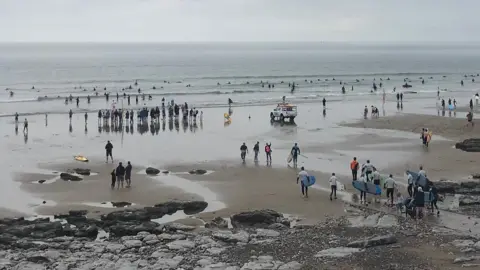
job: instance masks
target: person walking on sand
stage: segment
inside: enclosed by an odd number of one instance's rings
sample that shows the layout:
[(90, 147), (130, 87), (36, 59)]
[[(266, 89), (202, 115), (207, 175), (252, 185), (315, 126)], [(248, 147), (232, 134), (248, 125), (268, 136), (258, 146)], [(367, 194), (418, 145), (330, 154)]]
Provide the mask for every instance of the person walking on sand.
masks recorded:
[(297, 143), (296, 142), (292, 148), (291, 152), (293, 160), (293, 163), (294, 167), (297, 167), (298, 155), (300, 155), (301, 151), (300, 153), (300, 148), (299, 148)]
[(131, 161), (128, 161), (127, 166), (125, 168), (125, 175), (126, 187), (129, 188), (131, 187), (131, 176), (132, 166), (130, 162)]
[(369, 181), (373, 178), (371, 176), (373, 172), (375, 167), (370, 163), (370, 160), (367, 160), (367, 161), (363, 168), (362, 167), (362, 171), (364, 171), (365, 175), (367, 181)]
[(432, 183), (430, 189), (430, 196), (431, 208), (432, 214), (434, 211), (434, 206), (437, 211), (437, 215), (439, 215), (440, 214), (439, 209), (437, 205), (438, 197), (438, 192), (436, 187), (435, 184)]
[(376, 195), (375, 201), (377, 202), (381, 201), (379, 200), (381, 192), (380, 182), (380, 178), (381, 178), (380, 174), (375, 168), (372, 174), (373, 182), (376, 187)]
[(472, 112), (468, 112), (466, 116), (467, 120), (467, 125), (465, 126), (471, 125), (473, 128), (474, 124), (473, 119), (473, 114)]
[[(361, 195), (360, 193), (360, 201), (361, 205), (363, 203), (367, 204), (366, 195), (367, 193), (363, 191), (360, 191)], [(365, 187), (367, 186), (367, 182), (366, 178), (364, 174), (361, 174), (360, 179), (359, 177), (359, 181), (364, 183)]]
[(270, 144), (266, 143), (265, 148), (264, 147), (266, 155), (267, 165), (270, 164), (271, 164), (272, 160), (271, 155), (272, 150), (271, 147), (271, 142)]
[(113, 190), (115, 188), (116, 178), (116, 171), (114, 168), (111, 173), (111, 189)]
[(258, 140), (257, 142), (254, 146), (253, 148), (254, 154), (254, 161), (257, 162), (258, 162), (259, 145), (259, 144)]
[(85, 124), (87, 124), (88, 119), (88, 115), (86, 112), (84, 115), (85, 120)]
[(19, 116), (17, 112), (15, 114), (15, 123), (18, 123)]
[(411, 174), (409, 173), (408, 172), (407, 179), (407, 184), (408, 182), (407, 191), (408, 192), (410, 199), (413, 195), (413, 188), (414, 190), (413, 183), (414, 185), (413, 181), (413, 178)]
[(332, 175), (329, 180), (330, 187), (331, 187), (330, 199), (332, 202), (332, 194), (334, 197), (334, 199), (337, 199), (336, 193), (337, 189), (337, 176), (336, 178), (335, 173), (332, 173)]
[(24, 126), (23, 131), (24, 133), (28, 133), (28, 121), (26, 117), (24, 121)]
[(117, 179), (117, 189), (119, 189), (121, 184), (122, 189), (124, 187), (124, 183), (125, 169), (122, 164), (122, 162), (120, 162), (115, 171), (115, 172)]
[(110, 156), (112, 162), (113, 164), (113, 157), (112, 152), (113, 146), (111, 142), (109, 141), (107, 141), (107, 143), (105, 147), (106, 153), (106, 163), (108, 163), (108, 157)]
[(416, 207), (416, 217), (417, 223), (421, 216), (423, 217), (424, 215), (424, 202), (425, 204), (424, 198), (425, 196), (422, 187), (419, 186), (416, 193), (414, 197), (414, 203)]
[(309, 177), (308, 173), (305, 171), (304, 167), (301, 167), (301, 169), (297, 177), (297, 184), (298, 184), (300, 180), (302, 196), (305, 198), (308, 198), (308, 188), (305, 184), (306, 182), (304, 181), (308, 181), (308, 177)]
[(245, 159), (247, 152), (248, 154), (248, 149), (245, 143), (243, 143), (240, 148), (241, 154), (241, 158), (244, 163), (245, 163)]
[(353, 181), (357, 180), (357, 174), (359, 166), (359, 162), (358, 164), (356, 157), (354, 157), (350, 164), (350, 168), (352, 172), (352, 177)]
[(391, 202), (391, 206), (393, 206), (394, 195), (394, 191), (396, 187), (396, 183), (394, 179), (392, 174), (390, 174), (388, 178), (385, 180), (384, 187), (386, 190), (387, 196), (387, 200), (390, 196)]

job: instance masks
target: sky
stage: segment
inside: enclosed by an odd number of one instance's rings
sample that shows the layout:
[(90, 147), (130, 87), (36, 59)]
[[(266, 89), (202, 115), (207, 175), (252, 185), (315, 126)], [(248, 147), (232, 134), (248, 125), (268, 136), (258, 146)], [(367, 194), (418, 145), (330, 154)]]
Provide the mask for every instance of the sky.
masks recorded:
[(480, 8), (480, 1), (476, 0), (334, 0), (138, 0), (0, 0), (0, 42), (273, 42), (277, 41), (298, 42), (432, 42), (440, 41), (455, 42), (480, 42), (480, 19), (476, 13)]

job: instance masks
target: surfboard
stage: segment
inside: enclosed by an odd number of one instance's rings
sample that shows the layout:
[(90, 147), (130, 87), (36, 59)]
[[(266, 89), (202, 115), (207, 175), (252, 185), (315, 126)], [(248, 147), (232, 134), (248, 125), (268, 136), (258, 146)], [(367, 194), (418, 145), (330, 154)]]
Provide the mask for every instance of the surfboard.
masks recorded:
[(352, 184), (355, 189), (371, 194), (377, 195), (381, 195), (381, 188), (374, 185), (373, 183), (369, 182), (365, 182), (354, 180), (356, 181), (352, 181)]
[(74, 155), (74, 159), (78, 161), (84, 162), (88, 162), (88, 159), (86, 157), (79, 155), (75, 156)]
[(290, 153), (287, 158), (287, 163), (290, 163), (293, 159), (293, 157), (291, 153)]
[(426, 142), (427, 141), (428, 144), (431, 140), (432, 136), (432, 132), (430, 132), (432, 131), (428, 132), (427, 138)]
[(316, 180), (315, 176), (308, 176), (308, 178), (304, 178), (302, 181), (304, 185), (305, 186), (309, 187), (310, 186), (314, 184), (315, 184)]
[[(409, 174), (411, 174), (414, 182), (415, 183), (418, 185), (422, 186), (422, 188), (425, 188), (427, 186), (428, 178), (422, 176), (421, 175), (419, 179), (418, 177), (418, 173), (407, 170), (406, 172), (407, 176)], [(418, 180), (416, 179), (418, 178)]]

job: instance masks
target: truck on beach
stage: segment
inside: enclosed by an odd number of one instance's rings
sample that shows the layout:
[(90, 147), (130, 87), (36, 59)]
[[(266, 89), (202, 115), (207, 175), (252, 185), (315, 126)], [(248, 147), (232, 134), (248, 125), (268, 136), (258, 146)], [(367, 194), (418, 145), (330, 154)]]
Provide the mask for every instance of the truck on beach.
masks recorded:
[(271, 121), (279, 121), (283, 122), (283, 121), (287, 120), (292, 123), (297, 115), (297, 106), (291, 104), (285, 103), (279, 103), (275, 109), (270, 113), (270, 117)]

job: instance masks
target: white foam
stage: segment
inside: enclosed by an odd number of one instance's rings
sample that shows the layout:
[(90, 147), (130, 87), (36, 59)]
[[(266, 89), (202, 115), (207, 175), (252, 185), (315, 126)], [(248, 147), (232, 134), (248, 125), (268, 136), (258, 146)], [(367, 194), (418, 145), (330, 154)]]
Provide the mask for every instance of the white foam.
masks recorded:
[(94, 207), (107, 208), (125, 208), (136, 205), (133, 203), (130, 205), (129, 205), (122, 207), (116, 207), (111, 203), (113, 202), (105, 202), (101, 203), (95, 202), (82, 202), (81, 204)]
[(155, 219), (150, 220), (152, 221), (161, 224), (172, 222), (177, 220), (182, 219), (189, 217), (190, 216), (186, 215), (183, 211), (178, 211), (171, 215), (165, 215), (161, 218)]
[(52, 222), (60, 221), (62, 224), (66, 224), (68, 222), (64, 219), (57, 219), (52, 215), (35, 215), (33, 216), (25, 217), (25, 220), (32, 221), (36, 219), (43, 218), (49, 218), (49, 221)]
[(102, 229), (99, 229), (98, 232), (97, 236), (95, 240), (96, 241), (102, 242), (107, 239), (108, 239), (110, 235), (111, 234), (107, 232)]

